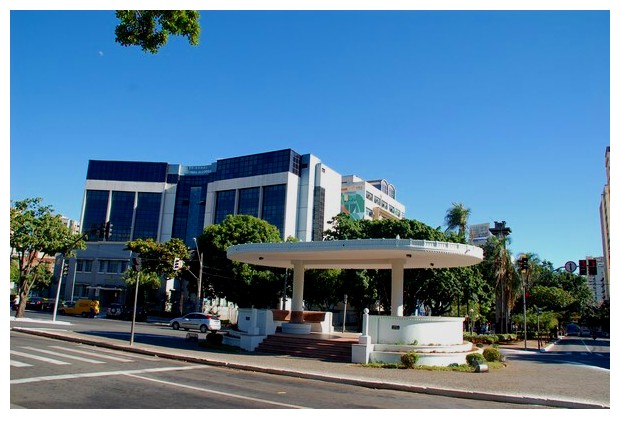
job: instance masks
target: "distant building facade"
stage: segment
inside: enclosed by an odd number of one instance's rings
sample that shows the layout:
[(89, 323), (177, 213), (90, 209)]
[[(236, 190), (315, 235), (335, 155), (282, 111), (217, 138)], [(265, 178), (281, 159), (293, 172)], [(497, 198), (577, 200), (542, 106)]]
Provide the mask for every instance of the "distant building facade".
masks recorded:
[(369, 220), (386, 219), (390, 219), (399, 220), (404, 218), (405, 214), (405, 209), (404, 205), (396, 200), (396, 191), (394, 186), (385, 180), (366, 181), (354, 175), (351, 175), (342, 177), (341, 202), (341, 207), (340, 211), (347, 214), (352, 218), (358, 220), (365, 219)]
[(488, 240), (492, 235), (490, 231), (490, 223), (483, 223), (481, 224), (475, 224), (469, 226), (469, 232), (470, 236), (469, 240), (470, 244), (477, 246), (483, 246)]
[(609, 299), (607, 292), (605, 277), (605, 266), (604, 257), (597, 257), (587, 256), (586, 259), (588, 267), (591, 259), (596, 261), (597, 273), (593, 275), (588, 272), (587, 279), (587, 283), (593, 294), (594, 300), (597, 305), (599, 305), (605, 300)]

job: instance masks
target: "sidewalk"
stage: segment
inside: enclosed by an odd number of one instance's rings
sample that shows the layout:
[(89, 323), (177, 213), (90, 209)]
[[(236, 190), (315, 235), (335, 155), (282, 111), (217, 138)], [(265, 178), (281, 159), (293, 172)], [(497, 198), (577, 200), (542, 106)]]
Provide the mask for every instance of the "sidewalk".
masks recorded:
[(188, 347), (187, 342), (180, 343), (179, 348), (157, 346), (140, 343), (140, 335), (136, 336), (133, 347), (127, 341), (93, 335), (88, 335), (61, 330), (45, 330), (27, 327), (14, 327), (12, 330), (36, 335), (173, 359), (237, 369), (349, 384), (378, 389), (389, 389), (462, 398), (477, 399), (565, 408), (610, 408), (610, 372), (584, 366), (543, 362), (531, 358), (540, 353), (536, 341), (528, 341), (527, 351), (518, 343), (501, 349), (507, 360), (505, 367), (484, 373), (373, 368), (355, 364), (328, 362), (312, 359), (278, 356), (247, 352), (229, 353), (208, 351), (199, 347)]

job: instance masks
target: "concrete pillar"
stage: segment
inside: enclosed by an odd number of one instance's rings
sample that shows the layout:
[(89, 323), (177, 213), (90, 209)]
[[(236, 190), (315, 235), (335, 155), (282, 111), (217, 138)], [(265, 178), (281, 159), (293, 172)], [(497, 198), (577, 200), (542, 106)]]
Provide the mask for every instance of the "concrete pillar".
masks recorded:
[(405, 260), (392, 260), (392, 273), (391, 296), (391, 316), (404, 316), (404, 301), (403, 297), (404, 289), (404, 270)]
[(303, 323), (303, 304), (304, 282), (304, 276), (305, 268), (302, 261), (293, 261), (294, 269), (293, 288), (291, 310), (291, 323)]

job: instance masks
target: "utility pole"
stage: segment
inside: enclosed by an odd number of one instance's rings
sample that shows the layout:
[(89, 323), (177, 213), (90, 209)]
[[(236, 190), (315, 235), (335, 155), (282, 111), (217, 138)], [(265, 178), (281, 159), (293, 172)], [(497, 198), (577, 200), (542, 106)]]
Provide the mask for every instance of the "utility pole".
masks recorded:
[(130, 346), (132, 346), (134, 341), (135, 326), (135, 322), (137, 307), (138, 292), (139, 286), (139, 282), (141, 266), (141, 260), (139, 256), (132, 258), (133, 267), (136, 272), (136, 286), (135, 291), (133, 312), (132, 319), (130, 341)]
[(202, 296), (201, 292), (202, 286), (203, 261), (202, 255), (198, 247), (196, 238), (193, 239), (196, 245), (196, 250), (198, 257), (200, 267), (198, 279), (197, 296), (196, 312), (202, 312)]

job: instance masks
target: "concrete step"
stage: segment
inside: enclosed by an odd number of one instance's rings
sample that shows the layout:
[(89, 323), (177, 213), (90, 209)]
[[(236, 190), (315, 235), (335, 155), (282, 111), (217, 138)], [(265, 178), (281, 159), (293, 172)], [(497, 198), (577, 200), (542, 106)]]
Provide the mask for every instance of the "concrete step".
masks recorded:
[(309, 338), (302, 336), (271, 335), (264, 340), (255, 351), (261, 353), (265, 353), (292, 356), (342, 362), (351, 362), (351, 346), (357, 341), (347, 340), (334, 340), (318, 338)]

